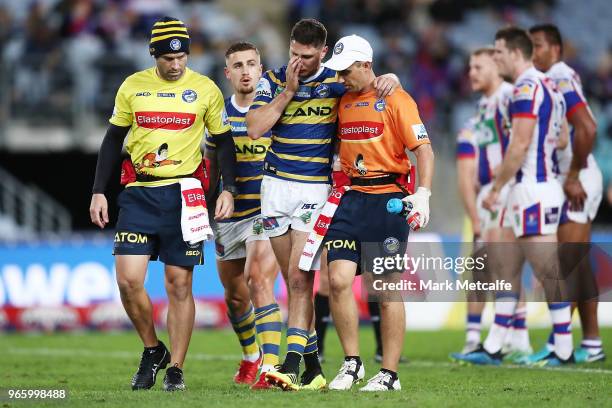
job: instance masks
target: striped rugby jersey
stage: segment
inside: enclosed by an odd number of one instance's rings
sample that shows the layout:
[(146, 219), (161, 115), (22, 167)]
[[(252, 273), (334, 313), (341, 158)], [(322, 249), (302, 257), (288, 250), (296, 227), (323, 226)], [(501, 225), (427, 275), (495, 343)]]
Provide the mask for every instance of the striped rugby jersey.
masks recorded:
[(501, 164), (505, 150), (509, 141), (510, 127), (508, 117), (508, 109), (513, 87), (510, 83), (502, 82), (492, 95), (481, 97), (478, 104), (478, 113), (458, 135), (457, 146), (457, 158), (468, 157), (478, 157), (478, 181), (481, 186), (491, 183), (494, 169)]
[(534, 118), (536, 122), (533, 136), (524, 160), (516, 176), (516, 182), (528, 182), (532, 183), (545, 182), (555, 178), (554, 167), (555, 169), (554, 155), (560, 132), (561, 124), (564, 119), (566, 110), (565, 101), (553, 82), (542, 73), (531, 67), (524, 72), (517, 78), (510, 104), (509, 113), (511, 120), (520, 117)]
[[(234, 95), (225, 100), (225, 109), (227, 113), (227, 118), (231, 127), (236, 151), (237, 167), (235, 184), (238, 194), (234, 200), (234, 214), (229, 218), (217, 222), (233, 222), (259, 215), (261, 210), (260, 195), (261, 181), (263, 177), (263, 165), (265, 156), (271, 142), (270, 132), (257, 140), (253, 140), (248, 137), (245, 118), (249, 108), (237, 106)], [(216, 146), (211, 136), (206, 134), (206, 148), (213, 151)]]
[[(336, 72), (322, 66), (312, 77), (300, 81), (298, 90), (275, 125), (271, 128), (272, 142), (265, 159), (264, 174), (281, 179), (308, 183), (330, 183), (332, 143), (336, 134), (337, 104), (346, 89), (338, 81)], [(257, 85), (255, 100), (250, 109), (256, 109), (270, 102), (286, 88), (286, 65), (279, 69), (266, 71)]]
[[(592, 115), (583, 93), (581, 81), (579, 76), (573, 69), (563, 62), (557, 62), (545, 73), (547, 77), (551, 78), (556, 84), (559, 91), (563, 96), (565, 100), (567, 109), (566, 115), (568, 120), (578, 107), (585, 106)], [(566, 175), (569, 170), (573, 154), (572, 148), (574, 131), (572, 126), (570, 132), (571, 143), (564, 149), (557, 151), (558, 167), (558, 172), (562, 175)], [(593, 155), (589, 154), (587, 161), (587, 167), (593, 167), (597, 166)]]

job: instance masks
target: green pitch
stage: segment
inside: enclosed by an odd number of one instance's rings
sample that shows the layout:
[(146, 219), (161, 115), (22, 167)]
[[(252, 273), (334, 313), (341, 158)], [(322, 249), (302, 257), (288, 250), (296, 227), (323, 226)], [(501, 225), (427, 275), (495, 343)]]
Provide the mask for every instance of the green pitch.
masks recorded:
[[(193, 337), (185, 368), (186, 392), (170, 394), (161, 391), (162, 371), (153, 390), (136, 392), (130, 391), (130, 380), (137, 367), (141, 350), (136, 334), (132, 332), (104, 334), (0, 335), (3, 354), (3, 368), (0, 374), (0, 407), (43, 406), (122, 407), (179, 407), (188, 406), (261, 408), (294, 406), (307, 407), (358, 407), (451, 406), (464, 408), (478, 406), (610, 406), (612, 399), (612, 362), (575, 366), (568, 369), (549, 369), (506, 367), (466, 367), (455, 365), (448, 360), (448, 353), (460, 349), (464, 335), (462, 331), (415, 332), (407, 333), (404, 354), (408, 361), (400, 366), (401, 392), (377, 394), (354, 392), (300, 392), (292, 393), (277, 391), (252, 392), (245, 387), (234, 385), (231, 381), (239, 359), (238, 343), (232, 331), (197, 331)], [(67, 389), (69, 396), (67, 401), (16, 401), (7, 399), (7, 389)], [(328, 335), (324, 370), (329, 382), (341, 364), (342, 355), (336, 333), (331, 329)], [(367, 327), (361, 330), (361, 348), (368, 378), (375, 374), (379, 366), (372, 361), (374, 351), (372, 331)], [(612, 358), (612, 328), (602, 332), (607, 355)], [(545, 341), (547, 331), (532, 331), (532, 345), (539, 346)], [(166, 332), (160, 336), (168, 344)]]

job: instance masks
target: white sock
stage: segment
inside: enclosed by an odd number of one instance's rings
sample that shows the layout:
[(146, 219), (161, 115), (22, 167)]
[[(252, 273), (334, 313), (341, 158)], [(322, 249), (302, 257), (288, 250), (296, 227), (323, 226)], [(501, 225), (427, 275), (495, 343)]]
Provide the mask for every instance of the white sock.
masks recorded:
[(549, 308), (553, 325), (554, 337), (554, 350), (558, 357), (564, 360), (569, 358), (571, 356), (573, 349), (573, 342), (571, 330), (571, 309), (569, 303), (564, 302), (562, 303), (550, 303)]
[(587, 350), (589, 354), (593, 355), (597, 354), (602, 351), (602, 343), (601, 338), (593, 338), (589, 339), (583, 339), (581, 343), (581, 347), (586, 349)]
[(526, 307), (523, 307), (516, 309), (513, 320), (513, 327), (511, 341), (511, 350), (517, 351), (530, 352), (531, 350), (530, 342), (529, 337), (529, 333), (526, 324)]
[(269, 364), (265, 364), (267, 365), (262, 365), (260, 368), (260, 373), (265, 373), (270, 371), (274, 369), (274, 366)]
[(252, 362), (256, 362), (259, 358), (261, 354), (258, 352), (259, 353), (249, 354), (243, 354), (243, 355), (242, 359), (246, 361)]
[(466, 343), (476, 344), (480, 343), (481, 337), (481, 314), (468, 314), (466, 324)]
[(505, 293), (497, 296), (495, 304), (495, 319), (491, 327), (488, 335), (484, 343), (485, 350), (492, 354), (501, 350), (505, 338), (511, 323), (512, 319), (518, 300), (518, 295)]

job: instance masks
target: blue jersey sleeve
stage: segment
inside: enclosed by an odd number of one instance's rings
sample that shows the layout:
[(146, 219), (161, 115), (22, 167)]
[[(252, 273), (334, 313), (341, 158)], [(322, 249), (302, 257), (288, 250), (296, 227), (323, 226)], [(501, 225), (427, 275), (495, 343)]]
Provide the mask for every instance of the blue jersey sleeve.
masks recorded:
[(527, 117), (536, 118), (536, 97), (539, 85), (537, 83), (530, 81), (526, 81), (518, 84), (514, 89), (509, 108), (509, 112), (512, 117)]
[(267, 104), (271, 102), (276, 95), (278, 84), (271, 78), (272, 74), (271, 71), (266, 71), (260, 79), (257, 85), (255, 93), (255, 97), (250, 109), (256, 109)]

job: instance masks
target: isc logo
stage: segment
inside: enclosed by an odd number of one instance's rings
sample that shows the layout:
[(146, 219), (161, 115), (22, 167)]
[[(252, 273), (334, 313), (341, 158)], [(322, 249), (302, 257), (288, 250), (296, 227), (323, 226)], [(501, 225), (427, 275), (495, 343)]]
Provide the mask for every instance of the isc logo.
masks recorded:
[(317, 208), (317, 203), (306, 203), (300, 208), (303, 209), (311, 209), (313, 210)]
[(202, 253), (198, 250), (190, 250), (186, 251), (186, 256), (198, 256)]

